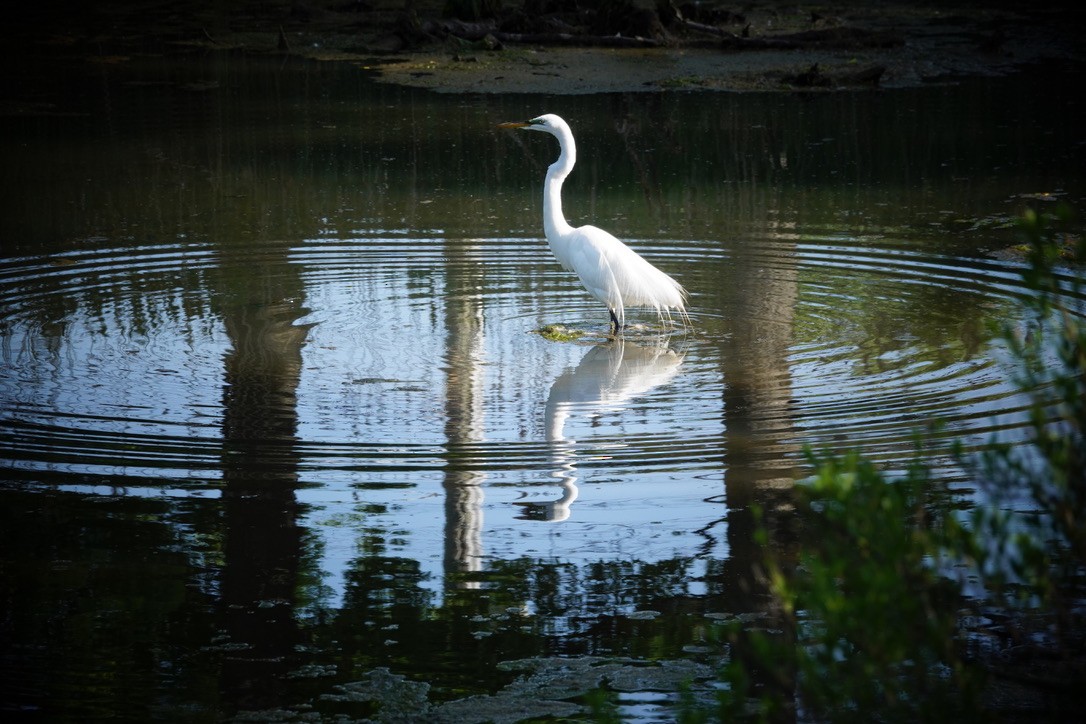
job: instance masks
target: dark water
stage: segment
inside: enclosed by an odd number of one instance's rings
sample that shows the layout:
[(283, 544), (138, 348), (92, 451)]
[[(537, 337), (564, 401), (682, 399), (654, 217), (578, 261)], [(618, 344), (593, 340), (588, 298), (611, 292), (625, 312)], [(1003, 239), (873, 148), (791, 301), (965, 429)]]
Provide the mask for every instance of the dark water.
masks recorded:
[[(937, 419), (969, 445), (1018, 435), (1027, 418), (992, 325), (1019, 318), (1018, 264), (989, 254), (1013, 242), (1009, 221), (1028, 203), (1083, 202), (1086, 151), (1082, 100), (1052, 74), (875, 94), (448, 97), (376, 85), (357, 67), (214, 55), (72, 64), (9, 80), (15, 111), (1, 119), (5, 211), (0, 217), (0, 578), (3, 708), (52, 718), (215, 719), (247, 711), (287, 717), (374, 716), (368, 691), (393, 692), (383, 711), (464, 721), (489, 717), (479, 695), (504, 712), (574, 696), (578, 688), (509, 689), (526, 657), (630, 657), (610, 683), (628, 720), (670, 719), (676, 690), (630, 674), (648, 660), (692, 678), (724, 653), (710, 635), (714, 619), (765, 610), (769, 600), (749, 566), (758, 553), (751, 504), (767, 509), (775, 548), (790, 547), (789, 488), (803, 469), (802, 447), (858, 448), (892, 468), (910, 454), (914, 431)], [(645, 316), (623, 341), (606, 340), (607, 314), (554, 262), (541, 238), (541, 175), (557, 150), (550, 137), (495, 131), (495, 122), (559, 112), (577, 133), (581, 161), (565, 187), (568, 216), (610, 228), (691, 290), (691, 330), (664, 329)], [(550, 342), (531, 331), (554, 322), (586, 333), (578, 342)], [(947, 462), (939, 469), (948, 490), (968, 492), (966, 476)]]

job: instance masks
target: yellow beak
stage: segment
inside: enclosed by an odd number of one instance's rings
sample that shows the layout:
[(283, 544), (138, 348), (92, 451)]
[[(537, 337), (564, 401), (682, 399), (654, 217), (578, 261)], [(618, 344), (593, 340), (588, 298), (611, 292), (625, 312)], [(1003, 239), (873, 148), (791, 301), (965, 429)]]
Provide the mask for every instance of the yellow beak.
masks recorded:
[(497, 128), (509, 129), (522, 128), (526, 127), (530, 125), (528, 122), (506, 122), (498, 124)]

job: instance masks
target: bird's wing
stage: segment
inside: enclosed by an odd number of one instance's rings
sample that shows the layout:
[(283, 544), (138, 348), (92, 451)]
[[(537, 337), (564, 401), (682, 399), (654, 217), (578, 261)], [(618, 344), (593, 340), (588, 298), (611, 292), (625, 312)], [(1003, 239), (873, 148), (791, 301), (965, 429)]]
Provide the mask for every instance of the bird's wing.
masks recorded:
[(571, 245), (577, 230), (574, 230), (573, 234), (567, 236), (547, 237), (548, 244), (553, 254), (564, 270), (572, 272), (576, 271), (572, 253), (574, 245)]
[(661, 310), (671, 308), (682, 310), (685, 305), (685, 291), (675, 280), (655, 267), (610, 233), (593, 226), (582, 226), (574, 231), (575, 237), (569, 247), (570, 259), (574, 270), (596, 298), (614, 308), (624, 306), (648, 306)]
[(612, 243), (621, 243), (607, 232), (592, 226), (583, 226), (573, 231), (567, 250), (569, 266), (578, 276), (583, 284), (593, 297), (607, 305), (612, 310), (621, 310), (624, 306), (620, 280), (616, 273), (614, 253), (608, 251)]

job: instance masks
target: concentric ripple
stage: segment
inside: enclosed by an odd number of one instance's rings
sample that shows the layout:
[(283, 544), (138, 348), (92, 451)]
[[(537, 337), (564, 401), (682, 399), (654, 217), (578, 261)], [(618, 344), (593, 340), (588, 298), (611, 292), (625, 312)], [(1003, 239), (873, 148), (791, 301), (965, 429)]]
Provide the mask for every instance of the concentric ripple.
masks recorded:
[[(789, 369), (797, 408), (797, 440), (839, 446), (842, 441), (875, 456), (885, 456), (896, 446), (911, 447), (910, 432), (927, 429), (933, 422), (945, 426), (944, 433), (976, 443), (1026, 424), (1029, 400), (1016, 389), (997, 329), (1020, 318), (1020, 299), (1030, 293), (1022, 284), (1020, 268), (993, 260), (932, 255), (895, 247), (867, 248), (830, 243), (798, 246), (804, 278), (812, 278), (800, 296), (798, 333), (805, 337), (789, 351)], [(1082, 299), (1068, 299), (1070, 308), (1081, 309)]]
[[(463, 476), (523, 490), (564, 476), (608, 480), (721, 479), (730, 466), (769, 466), (787, 475), (804, 445), (855, 446), (890, 461), (909, 449), (914, 431), (939, 419), (950, 433), (975, 440), (1025, 423), (1025, 403), (1011, 385), (991, 324), (1015, 318), (1024, 289), (1014, 265), (992, 260), (927, 255), (884, 240), (772, 236), (729, 246), (707, 241), (644, 241), (635, 245), (690, 286), (692, 328), (684, 331), (642, 315), (620, 344), (606, 338), (606, 313), (555, 265), (538, 239), (447, 239), (431, 237), (375, 236), (261, 244), (257, 254), (192, 244), (112, 248), (98, 240), (62, 257), (8, 259), (0, 269), (3, 306), (0, 433), (11, 480), (81, 489), (103, 484), (153, 490), (214, 490), (239, 467), (317, 487), (396, 490)], [(569, 343), (549, 342), (531, 331), (554, 322), (584, 335)]]

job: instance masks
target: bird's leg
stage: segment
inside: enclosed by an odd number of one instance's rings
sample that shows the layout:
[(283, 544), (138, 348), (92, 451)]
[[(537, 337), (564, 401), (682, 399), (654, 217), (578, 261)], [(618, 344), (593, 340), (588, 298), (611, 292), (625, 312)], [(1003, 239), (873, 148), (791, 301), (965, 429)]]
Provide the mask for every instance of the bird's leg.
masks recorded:
[(609, 309), (612, 330), (612, 334), (616, 335), (621, 331), (622, 327), (617, 316), (613, 309)]

